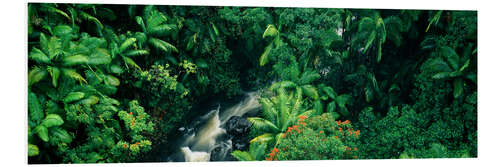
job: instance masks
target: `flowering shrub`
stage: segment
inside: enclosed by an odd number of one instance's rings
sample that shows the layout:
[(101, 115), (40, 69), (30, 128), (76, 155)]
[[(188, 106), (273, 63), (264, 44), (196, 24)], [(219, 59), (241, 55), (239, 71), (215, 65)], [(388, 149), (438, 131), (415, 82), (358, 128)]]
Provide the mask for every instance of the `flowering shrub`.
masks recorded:
[(275, 146), (267, 156), (265, 160), (314, 160), (337, 159), (357, 159), (358, 155), (357, 140), (360, 134), (360, 130), (353, 130), (350, 120), (342, 121), (333, 121), (332, 115), (329, 113), (325, 113), (320, 116), (316, 116), (309, 118), (305, 116), (300, 116), (297, 125), (290, 126), (288, 129), (283, 135), (280, 143)]

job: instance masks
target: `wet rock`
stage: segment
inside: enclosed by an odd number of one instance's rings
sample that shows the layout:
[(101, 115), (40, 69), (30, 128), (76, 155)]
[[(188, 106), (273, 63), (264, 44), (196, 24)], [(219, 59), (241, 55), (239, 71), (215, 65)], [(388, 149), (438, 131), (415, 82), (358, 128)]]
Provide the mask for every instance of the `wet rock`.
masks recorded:
[(234, 116), (230, 118), (226, 124), (226, 130), (229, 137), (232, 141), (232, 148), (236, 150), (244, 150), (248, 149), (248, 144), (250, 140), (249, 135), (251, 124), (245, 117), (235, 116)]

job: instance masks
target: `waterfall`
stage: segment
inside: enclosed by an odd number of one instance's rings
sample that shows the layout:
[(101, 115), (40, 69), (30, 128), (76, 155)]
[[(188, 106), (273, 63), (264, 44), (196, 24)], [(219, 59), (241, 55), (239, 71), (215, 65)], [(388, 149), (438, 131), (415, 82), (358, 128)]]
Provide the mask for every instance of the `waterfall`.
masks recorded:
[[(200, 118), (206, 122), (200, 126), (196, 132), (192, 132), (185, 137), (182, 145), (179, 149), (184, 156), (184, 161), (191, 162), (210, 161), (211, 156), (214, 156), (218, 158), (227, 156), (227, 155), (232, 148), (232, 140), (218, 140), (218, 137), (226, 133), (223, 125), (233, 116), (242, 116), (246, 113), (260, 107), (258, 100), (258, 96), (257, 92), (251, 92), (246, 94), (245, 99), (239, 103), (227, 109), (220, 113), (220, 106), (216, 109), (201, 117)], [(216, 148), (220, 151), (217, 155), (211, 155), (212, 150)]]

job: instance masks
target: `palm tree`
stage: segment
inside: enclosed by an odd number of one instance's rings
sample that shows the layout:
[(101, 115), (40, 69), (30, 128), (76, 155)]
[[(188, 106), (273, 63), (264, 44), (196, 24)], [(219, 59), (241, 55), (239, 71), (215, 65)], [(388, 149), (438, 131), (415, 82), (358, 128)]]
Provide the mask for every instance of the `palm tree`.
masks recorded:
[(277, 95), (271, 98), (261, 98), (260, 103), (262, 104), (262, 108), (263, 118), (259, 117), (249, 117), (248, 120), (252, 123), (252, 127), (261, 134), (250, 141), (250, 143), (258, 142), (263, 143), (275, 145), (279, 143), (283, 135), (286, 131), (292, 124), (297, 122), (299, 116), (310, 116), (314, 114), (316, 110), (305, 110), (302, 106), (303, 101), (302, 98), (302, 89), (297, 87), (295, 92), (287, 92), (285, 88), (286, 86), (286, 82), (276, 89), (275, 88)]
[(170, 35), (177, 29), (177, 25), (173, 24), (167, 24), (167, 17), (162, 13), (156, 9), (152, 6), (146, 6), (144, 9), (144, 13), (142, 17), (140, 16), (136, 16), (136, 20), (139, 26), (141, 27), (142, 31), (135, 34), (135, 36), (138, 40), (139, 48), (144, 48), (146, 43), (152, 46), (152, 47), (168, 53), (172, 52), (178, 52), (177, 48), (173, 45), (159, 38)]

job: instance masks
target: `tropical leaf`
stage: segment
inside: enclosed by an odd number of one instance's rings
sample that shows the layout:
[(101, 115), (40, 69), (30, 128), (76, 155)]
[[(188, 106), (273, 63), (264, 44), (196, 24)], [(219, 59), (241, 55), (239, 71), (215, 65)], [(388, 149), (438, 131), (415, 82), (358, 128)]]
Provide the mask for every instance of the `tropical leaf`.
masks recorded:
[(81, 54), (78, 55), (68, 56), (63, 59), (63, 65), (67, 66), (82, 65), (87, 64), (89, 61), (88, 57), (83, 55), (79, 55)]
[(122, 53), (129, 47), (133, 45), (136, 41), (138, 39), (134, 38), (129, 38), (127, 39), (121, 44), (119, 48), (119, 52)]
[(123, 54), (126, 56), (137, 56), (146, 55), (150, 53), (146, 50), (133, 50), (129, 51)]
[(127, 57), (123, 57), (124, 62), (126, 63), (127, 67), (130, 66), (134, 67), (132, 68), (136, 68), (140, 69), (141, 68), (137, 65), (133, 59)]
[(63, 124), (64, 122), (63, 120), (59, 115), (55, 114), (48, 114), (42, 122), (42, 124), (40, 124), (47, 128), (49, 128), (55, 126), (59, 126)]
[(32, 144), (28, 144), (28, 156), (31, 156), (29, 157), (39, 155), (39, 150), (38, 146)]
[(78, 14), (84, 19), (82, 20), (86, 20), (94, 23), (98, 26), (99, 29), (103, 29), (104, 27), (102, 23), (95, 17), (85, 12), (81, 11), (80, 10)]
[(242, 151), (238, 150), (234, 150), (236, 151), (231, 152), (231, 155), (240, 161), (254, 161), (255, 159), (247, 152)]
[(454, 87), (453, 92), (454, 98), (456, 98), (460, 97), (463, 93), (463, 88), (464, 90), (463, 86), (464, 84), (462, 79), (460, 78), (458, 78), (454, 80), (453, 87)]
[(301, 87), (305, 95), (310, 97), (315, 100), (318, 99), (319, 95), (317, 90), (314, 86), (310, 85), (305, 85)]
[(120, 84), (120, 80), (117, 78), (111, 75), (106, 75), (106, 81), (105, 79), (106, 84), (108, 84), (114, 86), (119, 86)]
[(38, 67), (34, 67), (29, 71), (28, 76), (28, 86), (30, 86), (40, 81), (46, 77), (47, 75), (47, 71), (45, 69)]
[(265, 47), (264, 51), (261, 56), (260, 55), (259, 61), (260, 66), (265, 66), (263, 65), (267, 64), (269, 57), (270, 50), (272, 49), (272, 43), (269, 44), (269, 45)]
[(329, 113), (332, 113), (336, 111), (336, 105), (335, 101), (330, 102), (327, 106), (327, 110), (325, 110)]
[(204, 68), (208, 68), (208, 64), (207, 63), (204, 59), (200, 58), (199, 58), (195, 60), (197, 67)]
[(47, 127), (46, 127), (42, 125), (38, 125), (34, 130), (34, 131), (39, 137), (42, 141), (47, 142), (49, 141), (48, 132), (48, 131)]
[(271, 121), (269, 122), (274, 122), (276, 121), (276, 117), (277, 115), (276, 111), (273, 107), (273, 103), (267, 98), (261, 98), (259, 101), (262, 106), (262, 112), (264, 116), (265, 119)]
[(249, 142), (252, 143), (257, 142), (262, 143), (266, 143), (273, 140), (275, 136), (273, 134), (269, 133), (265, 133), (261, 135), (256, 137)]
[(370, 34), (370, 35), (367, 40), (367, 41), (363, 50), (363, 53), (366, 54), (366, 53), (369, 49), (374, 41), (375, 41), (376, 37), (376, 31), (372, 31)]
[(52, 78), (52, 83), (54, 87), (57, 87), (58, 80), (60, 75), (60, 71), (59, 68), (50, 66), (47, 66), (47, 70), (51, 76)]
[(160, 36), (168, 35), (171, 32), (176, 29), (176, 25), (174, 24), (165, 24), (150, 28), (148, 32), (150, 34)]
[(336, 93), (332, 87), (327, 86), (322, 88), (323, 92), (325, 92), (326, 95), (332, 99), (335, 99), (336, 95)]
[(279, 130), (279, 128), (272, 122), (262, 118), (258, 117), (251, 117), (247, 118), (250, 123), (251, 123), (253, 128), (258, 130), (262, 132), (278, 132)]
[(93, 105), (98, 103), (99, 102), (99, 98), (97, 96), (93, 96), (93, 95), (85, 99), (79, 101), (80, 104), (89, 105)]
[(175, 51), (173, 52), (178, 52), (177, 48), (171, 44), (162, 40), (155, 38), (151, 38), (147, 41), (151, 44), (157, 48), (163, 51), (168, 52)]
[(72, 141), (72, 136), (65, 130), (61, 128), (57, 127), (56, 128), (52, 128), (50, 131), (50, 137), (52, 141), (52, 138), (56, 138), (60, 141), (64, 143), (71, 143)]
[(38, 124), (44, 117), (44, 112), (42, 106), (39, 101), (38, 98), (35, 93), (31, 92), (29, 92), (28, 95), (28, 108), (30, 120), (31, 120), (37, 123)]
[(38, 63), (50, 63), (50, 58), (44, 53), (40, 50), (36, 48), (33, 48), (33, 49), (30, 53), (28, 57), (28, 58), (37, 62)]
[(438, 22), (442, 13), (442, 11), (438, 11), (434, 16), (430, 18), (430, 21), (425, 31), (426, 33), (430, 28), (432, 24), (437, 25)]
[(63, 100), (64, 103), (68, 103), (76, 101), (81, 99), (84, 98), (85, 94), (86, 93), (80, 92), (70, 92)]
[(279, 33), (275, 26), (273, 25), (268, 25), (262, 36), (262, 38), (264, 38), (268, 36), (273, 37), (277, 36)]
[(66, 25), (59, 25), (55, 27), (54, 27), (53, 31), (54, 35), (58, 36), (59, 37), (64, 37), (72, 33), (73, 31), (73, 30), (70, 26)]
[(73, 69), (61, 68), (63, 69), (61, 69), (64, 75), (75, 80), (82, 82), (82, 81), (86, 83), (88, 82), (78, 73)]
[(445, 59), (448, 64), (454, 71), (459, 70), (459, 64), (460, 58), (456, 52), (455, 51), (455, 50), (449, 47), (446, 46), (441, 48), (440, 53)]

